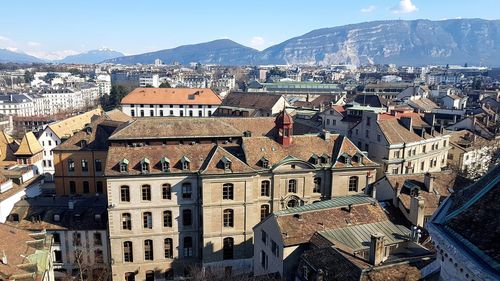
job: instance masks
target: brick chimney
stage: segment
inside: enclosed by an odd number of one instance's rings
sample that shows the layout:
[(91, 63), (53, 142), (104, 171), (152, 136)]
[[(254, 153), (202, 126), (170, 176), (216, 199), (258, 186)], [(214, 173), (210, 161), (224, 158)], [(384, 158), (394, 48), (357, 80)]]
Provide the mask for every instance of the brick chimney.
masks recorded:
[(385, 236), (383, 234), (379, 233), (374, 233), (376, 234), (371, 234), (371, 237), (369, 253), (369, 261), (372, 265), (376, 266), (383, 262), (384, 258), (384, 251), (385, 245), (384, 240)]
[(434, 177), (428, 172), (424, 174), (424, 184), (428, 192), (433, 192)]

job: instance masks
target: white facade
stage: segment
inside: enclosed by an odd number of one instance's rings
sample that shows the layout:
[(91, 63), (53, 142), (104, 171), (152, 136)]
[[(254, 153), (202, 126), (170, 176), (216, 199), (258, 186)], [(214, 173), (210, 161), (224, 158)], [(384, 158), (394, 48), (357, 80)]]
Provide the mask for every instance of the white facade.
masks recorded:
[[(0, 201), (0, 223), (5, 223), (15, 204), (20, 201), (24, 197), (30, 198), (35, 197), (41, 194), (41, 186), (42, 182), (40, 181), (33, 184), (27, 186), (14, 193), (10, 196)], [(0, 185), (0, 194), (8, 191), (14, 188), (14, 184), (11, 179), (9, 179)]]
[(34, 113), (34, 103), (32, 99), (28, 95), (24, 94), (13, 94), (6, 96), (6, 99), (0, 99), (0, 115), (17, 116), (32, 116)]
[(111, 76), (108, 74), (102, 74), (102, 73), (98, 75), (96, 79), (96, 83), (98, 87), (99, 95), (101, 96), (110, 94), (111, 88), (112, 87), (111, 82)]
[(154, 74), (151, 76), (140, 77), (139, 80), (140, 87), (153, 86), (151, 87), (158, 88), (160, 84), (159, 74), (158, 76), (158, 74)]
[(214, 105), (141, 105), (137, 104), (133, 105), (125, 104), (122, 107), (122, 111), (126, 114), (133, 117), (143, 117), (174, 116), (181, 117), (185, 116), (200, 117), (210, 117), (215, 111), (218, 107)]
[(53, 180), (53, 175), (55, 171), (53, 157), (53, 151), (52, 151), (55, 147), (61, 143), (61, 140), (47, 125), (41, 134), (38, 139), (39, 143), (41, 144), (44, 150), (43, 153), (43, 159), (42, 161), (43, 171), (46, 177), (46, 179), (50, 181)]

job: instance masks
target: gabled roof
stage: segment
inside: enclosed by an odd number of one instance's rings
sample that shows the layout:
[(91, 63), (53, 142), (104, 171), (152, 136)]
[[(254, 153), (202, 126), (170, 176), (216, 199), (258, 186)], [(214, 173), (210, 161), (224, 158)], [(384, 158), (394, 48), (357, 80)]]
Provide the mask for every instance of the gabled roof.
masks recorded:
[(31, 156), (43, 151), (43, 148), (38, 141), (35, 136), (32, 132), (27, 132), (22, 139), (18, 149), (17, 150), (14, 154), (17, 156), (24, 155), (31, 155)]
[(184, 105), (182, 104), (199, 105), (218, 105), (222, 103), (221, 98), (210, 89), (206, 88), (137, 88), (122, 99), (121, 104), (167, 104)]
[(3, 162), (3, 164), (7, 164), (9, 162), (15, 162), (16, 160), (14, 154), (15, 150), (17, 150), (18, 146), (18, 144), (11, 136), (0, 130), (0, 162)]
[(98, 108), (93, 110), (74, 116), (68, 118), (48, 125), (48, 129), (49, 128), (56, 134), (59, 139), (68, 138), (72, 136), (76, 132), (82, 129), (87, 124), (91, 123), (93, 117), (102, 115), (102, 109)]
[(264, 93), (240, 92), (230, 92), (224, 99), (220, 105), (220, 107), (227, 107), (249, 109), (256, 109), (271, 110), (276, 104), (282, 96), (278, 94)]
[[(254, 170), (241, 160), (236, 157), (223, 147), (216, 145), (212, 150), (206, 161), (201, 168), (201, 174), (224, 174), (228, 172), (224, 168), (220, 163), (224, 158), (229, 160), (231, 163), (231, 173), (238, 173), (253, 172)], [(227, 149), (231, 149), (231, 147), (227, 147)]]

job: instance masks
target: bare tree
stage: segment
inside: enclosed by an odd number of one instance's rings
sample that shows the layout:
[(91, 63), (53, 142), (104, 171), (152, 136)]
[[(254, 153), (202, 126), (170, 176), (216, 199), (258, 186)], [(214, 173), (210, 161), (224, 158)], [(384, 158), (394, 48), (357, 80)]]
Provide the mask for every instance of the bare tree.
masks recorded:
[(79, 249), (74, 251), (75, 263), (76, 268), (78, 272), (78, 276), (72, 276), (68, 274), (67, 278), (64, 278), (64, 280), (93, 281), (107, 281), (111, 279), (111, 269), (108, 265), (103, 263), (91, 264), (88, 258), (86, 259), (85, 252)]

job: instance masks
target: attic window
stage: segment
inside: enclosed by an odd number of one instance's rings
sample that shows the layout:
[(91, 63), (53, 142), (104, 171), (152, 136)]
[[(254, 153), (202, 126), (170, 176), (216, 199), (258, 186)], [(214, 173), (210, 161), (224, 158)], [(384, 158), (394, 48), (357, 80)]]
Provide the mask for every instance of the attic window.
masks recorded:
[(364, 156), (362, 154), (358, 153), (356, 153), (352, 158), (352, 160), (360, 164), (363, 164), (363, 160)]
[(149, 172), (149, 166), (150, 162), (148, 158), (144, 158), (141, 162), (141, 173), (145, 174)]
[(60, 215), (58, 214), (54, 214), (53, 219), (55, 222), (59, 222), (60, 220)]
[(346, 153), (342, 154), (339, 158), (339, 161), (347, 165), (351, 165), (352, 164), (351, 159), (351, 157), (347, 154)]
[(228, 171), (228, 170), (230, 171), (232, 167), (232, 163), (231, 160), (224, 156), (221, 159), (222, 165), (223, 163), (224, 170)]
[(162, 172), (169, 172), (170, 170), (170, 160), (168, 158), (164, 157), (160, 160), (161, 164), (161, 168)]
[(185, 156), (184, 155), (181, 159), (182, 170), (189, 170), (190, 168), (190, 160)]
[(319, 157), (315, 154), (314, 153), (311, 157), (311, 163), (316, 165), (319, 164)]
[(328, 164), (330, 160), (330, 157), (328, 155), (324, 154), (321, 156), (321, 163), (324, 164)]
[(129, 161), (125, 158), (120, 161), (119, 166), (120, 172), (126, 172), (128, 171), (128, 167)]
[(14, 222), (19, 222), (19, 215), (16, 213), (12, 213), (9, 217), (9, 221)]
[(251, 137), (251, 131), (244, 131), (243, 134), (244, 137)]
[(88, 126), (85, 128), (85, 132), (88, 134), (91, 134), (92, 132), (92, 127)]
[(101, 220), (101, 214), (96, 214), (94, 215), (94, 219), (96, 222), (100, 222)]
[(269, 160), (267, 158), (263, 157), (262, 159), (261, 157), (260, 163), (261, 161), (261, 166), (266, 169), (269, 168)]
[(83, 148), (84, 147), (88, 144), (86, 140), (82, 140), (79, 142), (79, 146)]

